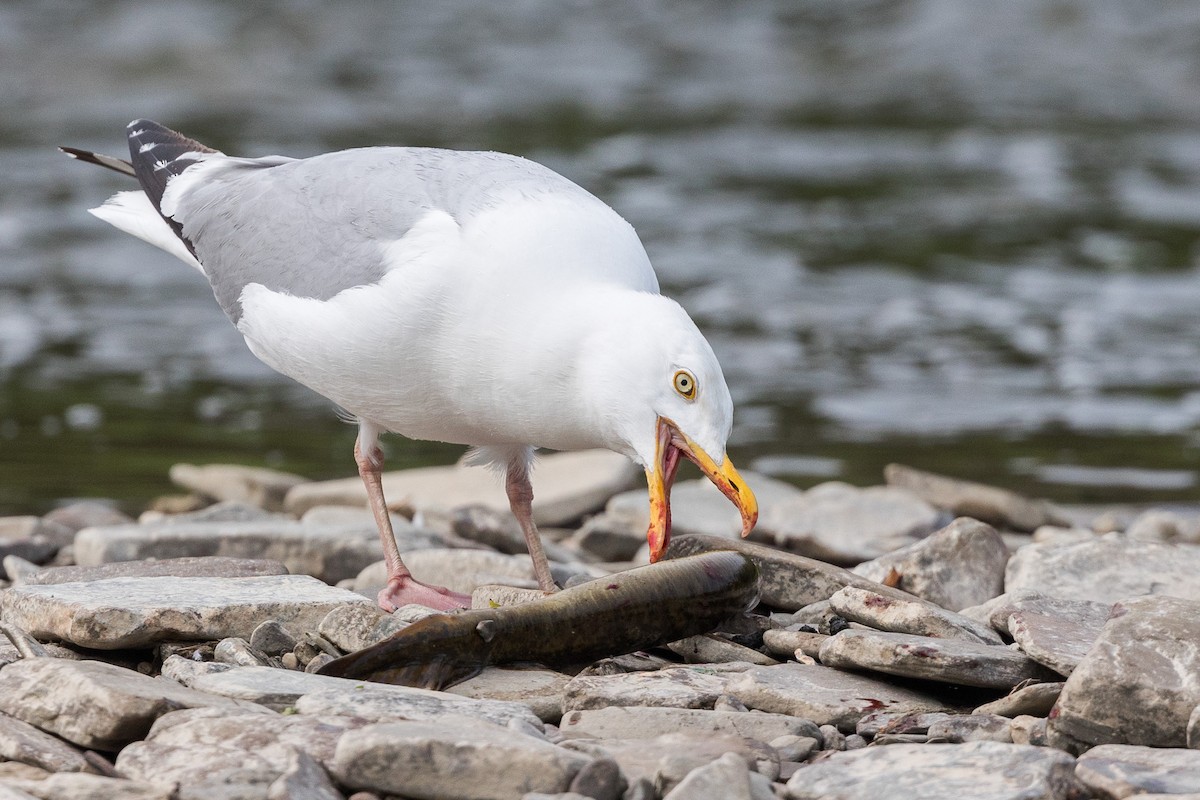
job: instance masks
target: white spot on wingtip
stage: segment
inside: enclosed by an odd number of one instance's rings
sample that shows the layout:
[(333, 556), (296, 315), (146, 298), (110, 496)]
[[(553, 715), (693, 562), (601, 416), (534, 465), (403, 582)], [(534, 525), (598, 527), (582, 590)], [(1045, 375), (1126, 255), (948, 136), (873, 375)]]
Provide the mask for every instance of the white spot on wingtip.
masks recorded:
[(137, 138), (145, 133), (145, 129), (131, 130), (129, 134), (128, 134), (130, 138)]
[(152, 142), (143, 144), (139, 147), (139, 153), (144, 153), (152, 150), (157, 147), (159, 143), (155, 142)]

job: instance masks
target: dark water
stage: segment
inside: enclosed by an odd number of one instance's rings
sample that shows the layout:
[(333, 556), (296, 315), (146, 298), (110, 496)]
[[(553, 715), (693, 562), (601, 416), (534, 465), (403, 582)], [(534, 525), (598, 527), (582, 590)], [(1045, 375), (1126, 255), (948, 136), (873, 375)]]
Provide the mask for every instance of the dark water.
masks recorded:
[[(894, 459), (1066, 500), (1196, 499), (1200, 450), (1200, 4), (1094, 0), (559, 3), (119, 2), (81, 4), (36, 0), (0, 6), (0, 440), (0, 513), (43, 509), (58, 497), (100, 494), (136, 504), (166, 489), (165, 468), (178, 460), (264, 463), (320, 477), (352, 474), (352, 429), (336, 421), (327, 404), (256, 363), (194, 272), (84, 213), (123, 185), (118, 176), (70, 162), (52, 149), (61, 142), (120, 154), (125, 122), (152, 117), (231, 153), (304, 155), (347, 146), (399, 143), (510, 151), (541, 160), (602, 196), (637, 227), (666, 288), (691, 311), (718, 351), (739, 407), (732, 452), (739, 462), (807, 484), (830, 477), (876, 483), (883, 464)], [(451, 461), (457, 448), (396, 441), (389, 452), (397, 465)]]

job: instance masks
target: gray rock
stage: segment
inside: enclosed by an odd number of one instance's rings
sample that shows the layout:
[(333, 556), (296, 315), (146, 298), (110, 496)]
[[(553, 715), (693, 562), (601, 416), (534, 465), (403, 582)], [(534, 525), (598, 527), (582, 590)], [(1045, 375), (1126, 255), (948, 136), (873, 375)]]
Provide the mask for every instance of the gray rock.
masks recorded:
[(1050, 672), (1021, 653), (1004, 647), (896, 633), (861, 630), (845, 630), (824, 642), (820, 652), (820, 663), (834, 667), (871, 670), (894, 675), (983, 688), (1010, 689), (1024, 681), (1053, 679)]
[(501, 584), (490, 584), (478, 586), (472, 591), (471, 604), (471, 609), (485, 609), (506, 606), (518, 605), (544, 598), (545, 594), (538, 588), (523, 588)]
[(1200, 705), (1197, 705), (1190, 716), (1187, 729), (1186, 742), (1189, 748), (1200, 750)]
[(248, 503), (272, 511), (283, 510), (283, 502), (289, 490), (308, 481), (305, 477), (275, 470), (238, 465), (218, 464), (199, 466), (187, 464), (176, 464), (169, 470), (169, 478), (178, 486), (218, 501), (232, 501)]
[(83, 773), (59, 773), (47, 775), (43, 778), (28, 780), (4, 780), (3, 788), (22, 793), (16, 796), (32, 797), (42, 800), (93, 800), (97, 798), (119, 798), (123, 800), (175, 800), (175, 796), (169, 787), (154, 786), (143, 782)]
[(780, 629), (765, 631), (763, 637), (765, 646), (772, 654), (793, 660), (797, 651), (814, 658), (819, 654), (820, 646), (828, 636), (824, 634)]
[(741, 662), (762, 665), (772, 665), (780, 662), (755, 650), (735, 643), (715, 635), (699, 635), (669, 643), (665, 646), (682, 658), (685, 663), (702, 664)]
[(343, 796), (334, 785), (331, 779), (321, 764), (303, 750), (293, 749), (289, 756), (289, 760), (285, 771), (268, 787), (267, 800), (343, 800)]
[(569, 790), (592, 800), (619, 800), (627, 785), (618, 764), (611, 759), (599, 758), (586, 763), (574, 777)]
[(913, 544), (856, 566), (854, 573), (882, 583), (891, 575), (899, 576), (894, 586), (952, 611), (976, 605), (1003, 593), (1005, 569), (1009, 554), (1002, 538), (991, 526), (970, 518), (959, 518), (946, 527)]
[(1093, 541), (1061, 545), (1031, 545), (1020, 549), (1009, 562), (1006, 574), (1006, 591), (1010, 593), (1030, 589), (1057, 596), (1108, 603), (1139, 595), (1167, 595), (1200, 601), (1200, 581), (1195, 580), (1200, 571), (1200, 547), (1131, 540), (1118, 534), (1108, 534)]
[(1099, 639), (1067, 680), (1051, 720), (1051, 731), (1088, 744), (1135, 744), (1162, 747), (1184, 747), (1189, 716), (1200, 702), (1200, 616), (1200, 603), (1172, 597), (1141, 597), (1123, 601), (1116, 606)]
[(1043, 718), (1048, 715), (1061, 693), (1064, 683), (1058, 682), (1048, 682), (1046, 683), (1036, 683), (1016, 689), (1007, 696), (980, 706), (975, 709), (974, 714), (992, 714), (1011, 718), (1022, 715), (1030, 715)]
[(1112, 603), (1073, 599), (1045, 594), (1039, 591), (1026, 589), (1008, 593), (997, 598), (986, 607), (986, 618), (994, 629), (1011, 635), (1009, 620), (1014, 613), (1026, 613), (1052, 617), (1074, 624), (1093, 639), (1100, 633), (1112, 609)]
[(179, 785), (178, 800), (232, 800), (236, 798), (266, 798), (272, 784), (294, 767), (297, 749), (321, 763), (331, 763), (339, 739), (348, 731), (365, 726), (365, 721), (341, 717), (307, 717), (296, 715), (258, 714), (239, 709), (191, 709), (171, 713), (160, 718), (143, 741), (135, 742), (124, 748), (117, 757), (116, 768), (122, 775), (164, 787)]
[(762, 534), (770, 534), (777, 546), (795, 553), (838, 564), (856, 564), (885, 554), (911, 543), (935, 530), (942, 517), (937, 510), (908, 491), (887, 487), (870, 487), (862, 489), (840, 482), (828, 482), (812, 488), (800, 496), (777, 504), (760, 514), (759, 526)]
[(180, 686), (168, 680), (158, 679), (102, 662), (52, 659), (32, 659), (11, 664), (0, 671), (0, 711), (87, 748), (102, 750), (118, 750), (124, 745), (143, 738), (153, 722), (167, 712), (182, 708), (234, 705), (229, 700)]
[(0, 542), (8, 544), (24, 541), (34, 541), (47, 543), (55, 549), (71, 543), (75, 531), (62, 524), (34, 516), (17, 516), (13, 517), (0, 517)]
[[(382, 549), (376, 529), (360, 526), (338, 527), (317, 526), (284, 519), (273, 519), (264, 521), (234, 522), (179, 522), (163, 521), (146, 524), (87, 528), (77, 534), (75, 540), (75, 559), (78, 564), (88, 566), (111, 562), (198, 556), (220, 556), (281, 561), (292, 574), (308, 574), (330, 583), (353, 577), (370, 564), (382, 558)], [(403, 549), (405, 528), (397, 530)]]
[(711, 734), (737, 736), (767, 742), (786, 736), (817, 738), (819, 734), (816, 724), (808, 720), (784, 714), (711, 711), (700, 709), (661, 707), (613, 707), (599, 709), (569, 712), (563, 716), (560, 726), (561, 734), (569, 738), (588, 738), (613, 739), (628, 738), (634, 733), (641, 737), (650, 738), (674, 732), (690, 732), (698, 735)]
[(885, 480), (891, 486), (903, 488), (917, 495), (936, 507), (944, 509), (958, 516), (969, 517), (991, 524), (1020, 531), (1033, 531), (1044, 525), (1068, 524), (1065, 514), (1046, 501), (1029, 499), (1007, 490), (918, 470), (901, 464), (890, 464), (884, 470)]
[(711, 763), (693, 770), (665, 796), (663, 800), (753, 800), (750, 784), (750, 771), (744, 760), (736, 754), (726, 753)]
[(1188, 793), (1200, 793), (1200, 750), (1168, 749), (1131, 745), (1107, 744), (1095, 747), (1079, 757), (1075, 773), (1078, 780), (1091, 790), (1104, 797), (1121, 798), (1153, 792), (1172, 795)]
[(1001, 716), (975, 713), (970, 715), (953, 715), (932, 723), (927, 730), (928, 741), (958, 743), (974, 741), (1012, 742), (1011, 720)]
[(26, 630), (36, 637), (60, 639), (81, 646), (100, 649), (139, 647), (170, 640), (208, 640), (236, 636), (247, 637), (265, 619), (273, 619), (298, 632), (316, 627), (329, 611), (340, 605), (370, 604), (370, 600), (348, 591), (331, 587), (309, 576), (284, 575), (246, 578), (184, 578), (170, 577), (116, 578), (93, 582), (17, 587), (6, 592), (0, 602), (4, 619)]
[(43, 520), (61, 525), (75, 532), (87, 527), (125, 524), (133, 522), (132, 518), (106, 502), (90, 500), (85, 500), (70, 503), (54, 509), (43, 516)]
[[(498, 582), (498, 578), (505, 577), (528, 583), (534, 582), (532, 563), (528, 555), (520, 556), (508, 555), (482, 550), (460, 550), (437, 548), (404, 553), (404, 560), (411, 572), (425, 582), (446, 587), (468, 595), (481, 586)], [(386, 569), (383, 561), (378, 561), (363, 569), (355, 579), (355, 591), (373, 594), (386, 583)]]
[(1016, 612), (1009, 617), (1008, 629), (1017, 645), (1032, 659), (1063, 676), (1069, 676), (1076, 666), (1085, 656), (1100, 634), (1100, 630), (1090, 630), (1074, 621), (1060, 617), (1027, 612)]
[(237, 666), (271, 666), (270, 661), (264, 654), (253, 649), (245, 639), (234, 637), (229, 637), (218, 642), (214, 648), (214, 660), (219, 663)]
[(679, 708), (712, 708), (718, 697), (726, 692), (726, 687), (737, 674), (736, 669), (747, 669), (750, 665), (726, 665), (734, 668), (725, 671), (696, 667), (679, 667), (650, 672), (641, 672), (599, 675), (579, 674), (568, 683), (563, 697), (563, 711), (598, 709), (613, 706), (657, 706)]
[(769, 745), (738, 737), (708, 733), (676, 732), (652, 738), (638, 738), (595, 740), (573, 739), (562, 743), (563, 748), (583, 753), (595, 758), (609, 758), (617, 762), (635, 791), (640, 781), (647, 780), (653, 785), (659, 796), (667, 794), (692, 771), (714, 761), (727, 753), (734, 753), (753, 769), (769, 776), (777, 775), (779, 770), (778, 755)]
[(820, 730), (817, 737), (809, 736), (787, 735), (781, 736), (768, 742), (778, 753), (781, 761), (798, 762), (804, 761), (814, 752), (821, 748), (822, 741), (819, 737)]
[[(534, 521), (541, 527), (563, 526), (600, 509), (610, 497), (635, 485), (642, 472), (629, 459), (607, 450), (591, 450), (544, 455), (538, 459), (533, 475), (535, 495), (533, 503)], [(509, 507), (502, 481), (485, 468), (456, 465), (448, 467), (433, 467), (385, 473), (382, 478), (384, 493), (395, 508), (404, 503), (428, 517), (449, 519), (455, 508), (479, 504), (508, 514)], [(289, 493), (285, 505), (291, 513), (299, 514), (316, 505), (366, 506), (365, 487), (357, 477), (339, 480), (309, 483), (298, 486)]]
[[(280, 656), (286, 652), (290, 651), (296, 646), (296, 638), (278, 621), (271, 618), (259, 624), (252, 632), (249, 641), (249, 645), (256, 650), (270, 656)], [(331, 615), (344, 611), (363, 609), (368, 607), (359, 605), (345, 605), (334, 609), (327, 614), (321, 624), (324, 625)]]
[(846, 732), (853, 732), (859, 719), (879, 709), (908, 712), (945, 709), (944, 703), (932, 696), (895, 686), (869, 677), (852, 674), (818, 665), (783, 664), (778, 666), (751, 668), (728, 682), (727, 691), (737, 696), (750, 708), (804, 718), (819, 724), (831, 724)]
[(506, 728), (480, 721), (444, 717), (436, 723), (420, 721), (378, 723), (344, 734), (339, 742), (331, 770), (341, 785), (414, 797), (428, 797), (446, 800), (510, 800), (527, 792), (563, 792), (590, 758)]
[(955, 639), (980, 644), (1001, 644), (1002, 640), (993, 630), (966, 617), (924, 601), (889, 597), (870, 590), (847, 586), (830, 597), (831, 608), (844, 619), (886, 631), (948, 639)]
[(1048, 732), (1048, 718), (1028, 715), (1020, 715), (1011, 719), (1010, 732), (1013, 742), (1017, 744), (1045, 747), (1049, 745)]
[(943, 800), (947, 798), (968, 796), (973, 800), (1024, 800), (1029, 797), (1050, 800), (1067, 800), (1076, 786), (1073, 776), (1074, 758), (1057, 750), (986, 741), (959, 744), (921, 745), (898, 744), (886, 747), (873, 747), (833, 754), (829, 758), (800, 768), (787, 783), (787, 796), (793, 800), (860, 800), (866, 798), (905, 798), (909, 800)]
[(1137, 516), (1124, 531), (1130, 539), (1178, 543), (1200, 544), (1200, 514), (1188, 514), (1162, 509), (1150, 509)]
[(543, 722), (557, 723), (563, 715), (562, 707), (563, 697), (569, 677), (561, 673), (543, 669), (506, 669), (495, 667), (487, 667), (479, 675), (443, 690), (447, 693), (470, 698), (521, 703), (528, 706)]
[(272, 560), (217, 557), (210, 556), (158, 559), (109, 563), (90, 566), (70, 566), (44, 567), (32, 572), (22, 573), (19, 578), (14, 579), (14, 585), (45, 585), (96, 581), (122, 577), (214, 577), (235, 578), (285, 575), (289, 572), (281, 562)]
[(351, 652), (363, 649), (379, 642), (404, 629), (409, 623), (393, 615), (387, 614), (373, 604), (342, 606), (332, 609), (320, 623), (317, 629), (322, 636), (345, 652)]
[(752, 559), (760, 570), (760, 601), (765, 605), (778, 609), (795, 611), (826, 600), (843, 587), (850, 586), (871, 590), (890, 597), (908, 598), (912, 596), (859, 576), (843, 568), (807, 557), (781, 551), (771, 547), (742, 540), (729, 540), (716, 537), (696, 536), (679, 536), (672, 539), (665, 557), (674, 558), (717, 550), (737, 550)]
[(251, 503), (230, 500), (209, 504), (197, 509), (183, 512), (154, 515), (154, 512), (145, 512), (138, 521), (145, 524), (150, 522), (172, 524), (197, 523), (219, 523), (289, 521), (293, 519), (290, 515), (272, 512)]
[(59, 738), (46, 733), (30, 724), (7, 714), (0, 714), (0, 758), (9, 761), (16, 761), (42, 768), (51, 772), (91, 772), (96, 770), (85, 760), (82, 752)]

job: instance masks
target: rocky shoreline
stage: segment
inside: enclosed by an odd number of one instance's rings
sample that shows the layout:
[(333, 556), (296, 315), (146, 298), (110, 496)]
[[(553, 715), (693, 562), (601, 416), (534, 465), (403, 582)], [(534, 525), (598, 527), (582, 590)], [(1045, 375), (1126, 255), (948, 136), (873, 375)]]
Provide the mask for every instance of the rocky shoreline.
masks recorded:
[[(882, 486), (859, 488), (833, 482), (804, 491), (762, 476), (746, 475), (763, 509), (751, 541), (737, 540), (738, 514), (706, 481), (684, 482), (675, 488), (673, 557), (733, 547), (751, 557), (761, 572), (760, 606), (714, 633), (565, 670), (492, 668), (443, 692), (316, 675), (334, 657), (376, 643), (430, 612), (413, 606), (385, 616), (370, 599), (383, 580), (378, 539), (357, 480), (317, 482), (258, 468), (179, 465), (171, 476), (189, 494), (164, 500), (136, 521), (99, 503), (70, 504), (42, 517), (0, 517), (0, 547), (6, 577), (0, 607), (0, 800), (11, 798), (509, 798), (577, 800), (768, 800), (772, 798), (1200, 798), (1200, 514), (1163, 509), (1068, 509), (893, 464)], [(501, 488), (486, 472), (456, 467), (405, 471), (384, 477), (401, 547), (415, 574), (473, 595), (477, 608), (523, 601), (535, 583)], [(546, 456), (535, 473), (535, 512), (560, 584), (573, 584), (645, 562), (646, 502), (631, 464), (607, 452)]]

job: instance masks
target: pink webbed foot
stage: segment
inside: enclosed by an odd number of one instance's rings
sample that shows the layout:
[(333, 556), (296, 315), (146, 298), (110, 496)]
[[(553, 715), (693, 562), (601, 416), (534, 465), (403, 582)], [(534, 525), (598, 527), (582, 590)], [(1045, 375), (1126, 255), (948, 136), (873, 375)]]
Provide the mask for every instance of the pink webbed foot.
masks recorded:
[(423, 583), (408, 575), (391, 576), (377, 597), (378, 606), (390, 614), (401, 606), (413, 603), (444, 611), (469, 608), (471, 604), (471, 597), (446, 588)]

